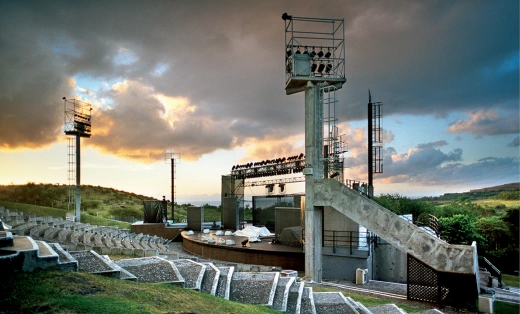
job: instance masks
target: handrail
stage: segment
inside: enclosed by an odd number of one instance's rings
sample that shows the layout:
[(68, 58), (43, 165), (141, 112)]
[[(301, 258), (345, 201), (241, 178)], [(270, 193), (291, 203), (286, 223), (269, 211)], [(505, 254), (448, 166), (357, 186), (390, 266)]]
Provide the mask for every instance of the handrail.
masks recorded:
[(481, 260), (485, 262), (490, 268), (491, 269), (490, 272), (491, 273), (498, 278), (499, 283), (502, 284), (501, 275), (501, 271), (495, 266), (485, 257), (479, 256), (479, 261)]

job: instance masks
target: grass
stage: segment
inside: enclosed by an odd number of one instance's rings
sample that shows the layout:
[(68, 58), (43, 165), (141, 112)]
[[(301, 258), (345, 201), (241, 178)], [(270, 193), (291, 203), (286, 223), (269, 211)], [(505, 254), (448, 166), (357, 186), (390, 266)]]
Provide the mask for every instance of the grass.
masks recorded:
[(495, 301), (494, 304), (494, 313), (497, 314), (516, 314), (520, 313), (520, 305), (518, 304), (507, 302), (499, 301)]
[(3, 280), (4, 284), (0, 288), (0, 311), (7, 313), (32, 313), (36, 312), (55, 313), (100, 313), (104, 314), (115, 313), (213, 313), (217, 314), (240, 313), (250, 313), (254, 314), (267, 313), (281, 313), (264, 306), (241, 304), (194, 291), (167, 284), (153, 284), (132, 282), (84, 273), (74, 273), (59, 271), (37, 271), (39, 272), (17, 274), (7, 280)]
[(501, 277), (502, 281), (509, 287), (520, 288), (520, 276), (510, 275), (506, 274), (502, 274)]
[[(16, 203), (12, 202), (0, 201), (0, 206), (3, 206), (7, 209), (21, 211), (31, 214), (35, 215), (44, 216), (51, 216), (55, 218), (61, 218), (65, 219), (67, 212), (72, 212), (63, 209), (47, 207), (43, 206), (27, 204)], [(81, 216), (81, 223), (90, 223), (91, 225), (110, 226), (114, 226), (120, 229), (130, 229), (131, 224), (125, 222), (93, 216), (88, 214), (82, 213)]]

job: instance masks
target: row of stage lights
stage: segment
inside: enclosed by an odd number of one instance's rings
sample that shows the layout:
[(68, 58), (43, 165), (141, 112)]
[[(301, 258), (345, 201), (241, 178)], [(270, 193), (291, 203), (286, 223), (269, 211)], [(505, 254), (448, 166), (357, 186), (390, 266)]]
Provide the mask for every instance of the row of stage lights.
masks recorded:
[[(316, 72), (322, 74), (324, 70), (326, 74), (331, 72), (333, 67), (330, 58), (332, 54), (329, 47), (327, 52), (324, 54), (322, 47), (318, 53), (315, 52), (315, 47), (312, 47), (312, 52), (309, 52), (306, 46), (303, 53), (301, 52), (300, 47), (297, 47), (295, 54), (306, 54), (310, 56), (312, 60), (311, 69), (312, 74)], [(290, 49), (286, 51), (286, 58), (289, 58), (292, 54), (292, 50)], [(319, 64), (315, 61), (322, 58), (329, 60), (326, 65), (321, 59)], [(289, 67), (288, 70), (290, 73)]]
[[(317, 58), (322, 58), (329, 59), (332, 55), (331, 50), (329, 47), (326, 53), (323, 52), (323, 47), (320, 47), (320, 50), (317, 54), (315, 51), (316, 47), (312, 47), (312, 51), (310, 53), (307, 46), (304, 47), (304, 52), (302, 53), (301, 51), (301, 47), (297, 45), (297, 49), (295, 53), (296, 54), (306, 54), (310, 56), (310, 57), (314, 59)], [(289, 58), (292, 54), (292, 49), (288, 49), (286, 52), (286, 57)]]
[(258, 162), (252, 162), (245, 164), (238, 165), (234, 165), (231, 170), (234, 171), (234, 170), (245, 169), (249, 169), (253, 167), (257, 167), (261, 166), (272, 165), (298, 160), (302, 160), (304, 158), (304, 154), (302, 153), (299, 155), (292, 156), (285, 158), (287, 157), (273, 159), (271, 160), (265, 160)]
[[(236, 174), (234, 174), (235, 177), (240, 178), (252, 178), (267, 177), (271, 176), (284, 175), (294, 173), (298, 173), (302, 172), (305, 167), (304, 165), (298, 164), (297, 166), (281, 169), (272, 169), (264, 171), (254, 172), (240, 172)], [(275, 167), (277, 166), (272, 166)]]

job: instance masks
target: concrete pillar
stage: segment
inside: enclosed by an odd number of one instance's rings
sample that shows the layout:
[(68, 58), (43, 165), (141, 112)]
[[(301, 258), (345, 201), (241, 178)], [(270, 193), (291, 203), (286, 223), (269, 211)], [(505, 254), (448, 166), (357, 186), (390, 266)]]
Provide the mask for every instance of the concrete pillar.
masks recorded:
[(80, 190), (81, 180), (81, 155), (80, 157), (81, 149), (80, 145), (81, 143), (81, 138), (79, 134), (76, 134), (76, 174), (75, 207), (75, 220), (76, 222), (80, 222), (81, 208), (81, 194)]
[(320, 90), (319, 85), (308, 82), (305, 92), (305, 152), (306, 168), (304, 172), (305, 176), (305, 192), (306, 196), (305, 207), (305, 279), (317, 282), (322, 282), (322, 239), (323, 221), (322, 217), (323, 208), (313, 206), (314, 202), (314, 179), (319, 179), (323, 178), (323, 167), (320, 159), (322, 154), (323, 136), (323, 113), (322, 102), (320, 102)]

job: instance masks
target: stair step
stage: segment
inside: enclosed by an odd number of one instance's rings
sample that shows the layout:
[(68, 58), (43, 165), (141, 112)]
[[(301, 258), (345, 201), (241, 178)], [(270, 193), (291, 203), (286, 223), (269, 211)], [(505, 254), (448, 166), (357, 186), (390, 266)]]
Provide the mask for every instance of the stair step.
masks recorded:
[(302, 282), (295, 282), (291, 287), (289, 290), (289, 294), (288, 299), (286, 313), (293, 314), (300, 314), (301, 310), (301, 303), (303, 292), (304, 287), (304, 283)]
[(230, 300), (242, 303), (272, 306), (277, 285), (280, 273), (276, 272), (235, 272), (232, 276), (230, 291)]
[(78, 261), (78, 271), (82, 272), (86, 272), (90, 273), (97, 274), (109, 277), (120, 278), (121, 274), (119, 267), (114, 267), (113, 263), (110, 263), (94, 251), (76, 251), (74, 252), (69, 252), (72, 257)]
[(184, 288), (188, 289), (199, 290), (201, 289), (201, 285), (206, 266), (197, 262), (187, 259), (181, 259), (172, 261), (174, 265), (175, 265), (185, 281)]
[(204, 293), (210, 294), (215, 296), (217, 291), (219, 276), (220, 278), (220, 271), (213, 263), (209, 262), (204, 262), (200, 264), (202, 264), (206, 266), (206, 267), (202, 281), (201, 287), (200, 291)]
[(285, 312), (287, 310), (287, 306), (289, 294), (290, 287), (296, 282), (296, 277), (281, 277), (278, 279), (278, 283), (276, 287), (276, 290), (273, 302), (273, 308), (277, 310)]
[(301, 302), (300, 314), (317, 314), (316, 311), (313, 295), (313, 292), (312, 287), (305, 287), (303, 291)]
[(340, 292), (314, 292), (313, 295), (316, 312), (318, 314), (343, 314), (343, 313), (347, 314), (351, 313), (354, 314), (358, 314), (358, 311), (349, 303), (344, 295)]
[(229, 300), (231, 281), (234, 271), (234, 267), (232, 266), (226, 266), (224, 267), (218, 267), (220, 274), (218, 281), (217, 291), (216, 292), (216, 296), (219, 297)]
[(371, 313), (376, 314), (406, 314), (406, 312), (398, 307), (394, 304), (386, 304), (381, 306), (369, 307), (367, 308)]
[(60, 244), (56, 243), (49, 243), (49, 246), (58, 254), (59, 258), (59, 268), (63, 270), (66, 270), (76, 272), (78, 269), (78, 261), (62, 248)]
[(176, 285), (184, 286), (185, 281), (175, 265), (169, 261), (159, 257), (154, 256), (152, 257), (134, 258), (115, 261), (115, 264), (119, 266), (135, 276), (138, 282), (165, 283), (178, 284)]
[(346, 297), (346, 301), (354, 308), (356, 309), (358, 313), (363, 314), (371, 314), (371, 311), (367, 309), (364, 305), (356, 301), (349, 297)]

